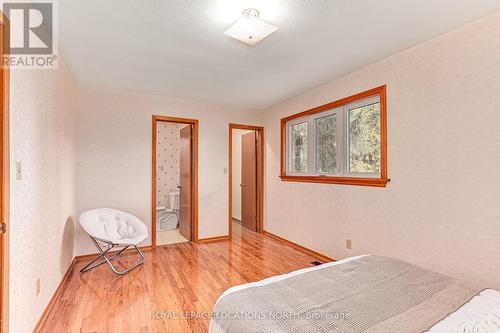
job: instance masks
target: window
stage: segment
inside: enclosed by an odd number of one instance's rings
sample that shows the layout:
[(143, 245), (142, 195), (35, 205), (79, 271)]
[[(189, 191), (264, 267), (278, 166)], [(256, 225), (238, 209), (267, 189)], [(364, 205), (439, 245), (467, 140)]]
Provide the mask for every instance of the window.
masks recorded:
[(307, 157), (308, 153), (307, 150), (308, 146), (307, 137), (307, 123), (306, 122), (297, 124), (290, 126), (291, 138), (290, 142), (291, 144), (291, 149), (290, 158), (291, 156), (290, 169), (294, 172), (307, 172)]
[(386, 141), (386, 123), (385, 86), (377, 88), (282, 119), (282, 145), (281, 180), (288, 181), (315, 182), (358, 185), (379, 186), (385, 186), (387, 182)]

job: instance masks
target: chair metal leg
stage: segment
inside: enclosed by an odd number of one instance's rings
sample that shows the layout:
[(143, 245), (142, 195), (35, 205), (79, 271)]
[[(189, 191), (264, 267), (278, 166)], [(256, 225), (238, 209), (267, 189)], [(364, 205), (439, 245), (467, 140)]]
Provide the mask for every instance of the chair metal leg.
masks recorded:
[(132, 244), (138, 253), (140, 257), (140, 259), (137, 263), (130, 267), (120, 272), (121, 271), (117, 271), (111, 263), (110, 260), (113, 258), (109, 258), (109, 260), (105, 255), (104, 257), (108, 264), (115, 274), (119, 275), (123, 275), (142, 264), (143, 264), (144, 260), (144, 256), (140, 250), (136, 245)]
[[(96, 239), (91, 236), (89, 236), (98, 250), (99, 250), (100, 254), (88, 264), (79, 271), (82, 272), (86, 272), (92, 269), (105, 263), (107, 263), (113, 272), (118, 275), (123, 275), (142, 264), (143, 264), (144, 260), (144, 256), (138, 247), (134, 244), (130, 244), (125, 246), (118, 252), (110, 257), (105, 256), (109, 251), (115, 247), (115, 244), (107, 243), (107, 247), (103, 249), (99, 244)], [(116, 258), (124, 251), (132, 245), (138, 253), (140, 257), (140, 259), (137, 263), (130, 267), (122, 271), (117, 271), (110, 261)], [(96, 264), (94, 263), (101, 258), (105, 259)]]

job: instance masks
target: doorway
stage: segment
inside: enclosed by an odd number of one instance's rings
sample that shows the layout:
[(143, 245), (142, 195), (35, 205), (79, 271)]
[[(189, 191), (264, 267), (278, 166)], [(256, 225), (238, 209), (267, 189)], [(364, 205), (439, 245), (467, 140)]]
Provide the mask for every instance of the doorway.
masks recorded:
[(197, 241), (197, 169), (198, 147), (198, 121), (193, 119), (177, 118), (161, 116), (153, 116), (152, 169), (152, 246), (173, 244), (191, 241)]
[(264, 128), (257, 126), (237, 124), (229, 124), (229, 131), (229, 233), (231, 238), (235, 233), (243, 238), (246, 232), (263, 232), (263, 201), (264, 187), (263, 183), (264, 179)]

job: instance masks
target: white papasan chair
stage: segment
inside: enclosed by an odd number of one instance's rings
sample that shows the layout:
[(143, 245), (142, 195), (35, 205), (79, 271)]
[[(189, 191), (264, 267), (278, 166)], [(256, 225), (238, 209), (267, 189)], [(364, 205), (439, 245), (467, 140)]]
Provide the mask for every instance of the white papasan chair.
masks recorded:
[[(103, 208), (86, 211), (80, 215), (79, 222), (101, 254), (80, 270), (81, 273), (86, 272), (106, 262), (115, 274), (124, 275), (144, 262), (144, 256), (137, 245), (143, 241), (148, 237), (148, 231), (146, 225), (139, 219), (131, 214), (114, 209), (108, 208)], [(116, 270), (111, 261), (117, 257), (130, 246), (133, 246), (140, 256), (140, 260), (132, 266), (120, 272)], [(115, 247), (123, 247), (120, 251), (110, 257), (106, 255)], [(101, 258), (105, 258), (98, 263), (94, 263)], [(99, 244), (104, 242), (104, 245)]]

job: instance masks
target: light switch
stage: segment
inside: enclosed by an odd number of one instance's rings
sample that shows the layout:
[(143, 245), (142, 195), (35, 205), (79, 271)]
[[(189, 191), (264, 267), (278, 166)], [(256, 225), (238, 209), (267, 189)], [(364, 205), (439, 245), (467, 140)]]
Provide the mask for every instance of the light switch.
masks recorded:
[(22, 163), (20, 162), (16, 162), (16, 180), (22, 180)]
[(223, 174), (228, 174), (228, 169), (229, 168), (225, 167), (223, 169)]

